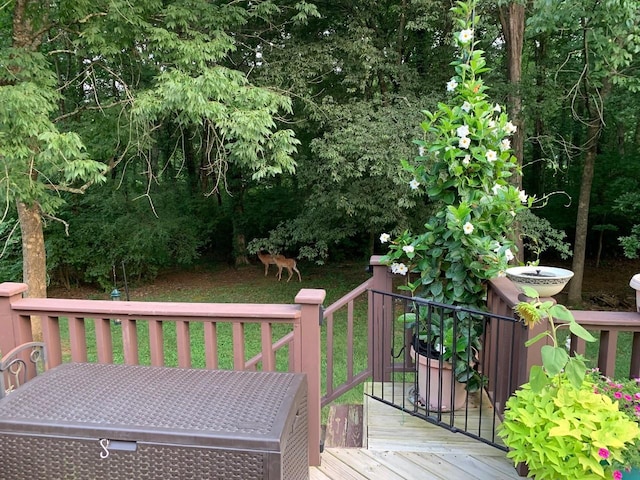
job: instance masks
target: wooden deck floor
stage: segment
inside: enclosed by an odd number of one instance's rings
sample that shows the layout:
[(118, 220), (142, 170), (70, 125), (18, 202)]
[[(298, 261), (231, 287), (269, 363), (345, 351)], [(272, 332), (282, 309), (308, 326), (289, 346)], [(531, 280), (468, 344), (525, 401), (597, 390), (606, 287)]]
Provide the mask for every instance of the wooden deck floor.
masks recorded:
[(326, 448), (322, 455), (322, 466), (310, 468), (310, 480), (357, 480), (476, 479), (481, 480), (520, 479), (511, 461), (507, 459), (504, 452), (459, 433), (453, 433), (412, 416), (386, 404), (365, 396), (364, 403), (364, 439), (366, 446), (362, 448)]

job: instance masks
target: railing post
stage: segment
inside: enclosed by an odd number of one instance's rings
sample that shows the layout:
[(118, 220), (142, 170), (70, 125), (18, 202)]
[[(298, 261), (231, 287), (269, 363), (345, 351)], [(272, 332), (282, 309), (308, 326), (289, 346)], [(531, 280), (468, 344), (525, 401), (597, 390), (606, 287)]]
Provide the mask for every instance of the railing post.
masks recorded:
[(294, 347), (298, 350), (293, 353), (301, 372), (307, 374), (308, 392), (308, 428), (309, 450), (309, 466), (320, 466), (321, 415), (321, 329), (322, 313), (321, 306), (326, 296), (325, 290), (317, 289), (301, 289), (295, 298), (295, 303), (301, 305), (301, 319), (299, 337), (301, 341)]
[(5, 282), (0, 285), (0, 353), (5, 354), (13, 348), (24, 343), (33, 341), (31, 330), (30, 317), (22, 317), (14, 313), (11, 304), (16, 301), (22, 298), (22, 294), (28, 289), (27, 284), (19, 283)]
[[(368, 320), (369, 339), (368, 343), (369, 349), (368, 356), (372, 371), (373, 381), (389, 381), (392, 362), (391, 347), (393, 323), (393, 316), (392, 301), (384, 302), (383, 295), (375, 295), (370, 292), (369, 297)], [(370, 258), (370, 264), (373, 270), (372, 285), (373, 290), (392, 293), (393, 287), (393, 277), (387, 265), (380, 262), (382, 256), (375, 255)]]

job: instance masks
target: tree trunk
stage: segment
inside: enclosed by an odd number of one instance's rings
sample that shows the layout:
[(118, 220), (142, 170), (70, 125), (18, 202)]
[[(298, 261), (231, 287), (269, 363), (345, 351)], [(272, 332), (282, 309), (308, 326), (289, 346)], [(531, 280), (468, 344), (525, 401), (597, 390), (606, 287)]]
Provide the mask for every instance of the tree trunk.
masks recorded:
[[(34, 298), (46, 298), (47, 294), (46, 287), (46, 256), (41, 214), (40, 209), (38, 205), (29, 206), (22, 202), (17, 201), (17, 206), (22, 238), (23, 264), (23, 281), (28, 285), (27, 296)], [(39, 317), (32, 317), (32, 330), (36, 338), (42, 338), (42, 329)]]
[[(522, 98), (520, 88), (522, 65), (522, 53), (524, 40), (525, 22), (525, 10), (524, 5), (513, 2), (506, 7), (499, 7), (499, 15), (505, 41), (507, 54), (507, 74), (510, 85), (508, 104), (509, 117), (517, 129), (512, 138), (511, 146), (520, 169), (522, 168), (524, 153), (524, 120), (522, 116)], [(519, 233), (520, 228), (516, 225), (515, 241), (518, 251), (518, 261), (524, 262), (524, 246), (522, 237)], [(519, 171), (509, 179), (513, 185), (520, 189), (522, 188), (522, 175)]]
[[(598, 141), (604, 122), (600, 114), (602, 107), (597, 108), (587, 100), (587, 109), (589, 113), (589, 121), (587, 129), (587, 136), (586, 151), (582, 175), (577, 214), (573, 261), (572, 268), (574, 275), (569, 285), (568, 298), (568, 304), (579, 307), (582, 301), (582, 287), (586, 254), (586, 249), (590, 200), (598, 147)], [(599, 92), (595, 92), (587, 90), (588, 98), (599, 98), (603, 104), (611, 89), (610, 81), (605, 80)]]

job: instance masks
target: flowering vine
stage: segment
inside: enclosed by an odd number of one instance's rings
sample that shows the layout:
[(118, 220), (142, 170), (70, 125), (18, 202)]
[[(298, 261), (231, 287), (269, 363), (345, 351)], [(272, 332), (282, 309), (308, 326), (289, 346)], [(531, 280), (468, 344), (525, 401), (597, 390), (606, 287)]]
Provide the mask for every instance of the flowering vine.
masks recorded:
[(515, 248), (512, 236), (514, 217), (533, 202), (525, 193), (509, 183), (509, 179), (517, 170), (517, 162), (511, 151), (510, 137), (516, 130), (501, 106), (490, 102), (480, 74), (488, 70), (482, 51), (476, 49), (475, 25), (479, 18), (474, 14), (475, 0), (460, 2), (452, 9), (459, 30), (454, 34), (454, 41), (459, 50), (459, 58), (452, 63), (456, 74), (444, 86), (450, 97), (448, 103), (440, 103), (434, 112), (424, 111), (425, 119), (421, 124), (424, 134), (423, 138), (415, 141), (418, 147), (418, 155), (413, 162), (402, 161), (403, 168), (413, 176), (409, 186), (418, 193), (426, 195), (433, 210), (421, 233), (404, 232), (395, 239), (385, 232), (380, 237), (380, 242), (389, 244), (389, 251), (385, 258), (394, 273), (405, 275), (412, 271), (420, 275), (411, 278), (403, 288), (421, 296), (445, 303), (482, 308), (484, 303), (484, 281), (499, 274), (514, 257)]

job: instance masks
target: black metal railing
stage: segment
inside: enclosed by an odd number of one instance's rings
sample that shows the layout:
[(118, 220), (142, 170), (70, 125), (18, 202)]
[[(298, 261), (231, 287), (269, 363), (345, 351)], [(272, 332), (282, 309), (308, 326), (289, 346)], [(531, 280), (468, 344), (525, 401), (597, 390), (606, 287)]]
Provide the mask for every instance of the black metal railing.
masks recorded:
[[(374, 350), (372, 362), (388, 366), (382, 381), (372, 382), (366, 394), (415, 416), (453, 431), (461, 433), (506, 451), (497, 435), (505, 401), (518, 386), (518, 350), (524, 347), (525, 325), (512, 318), (431, 301), (425, 299), (392, 294), (380, 291), (372, 291), (380, 310), (374, 314), (388, 317), (381, 324), (386, 325), (388, 338), (386, 351)], [(387, 355), (387, 358), (375, 358), (376, 355)]]

